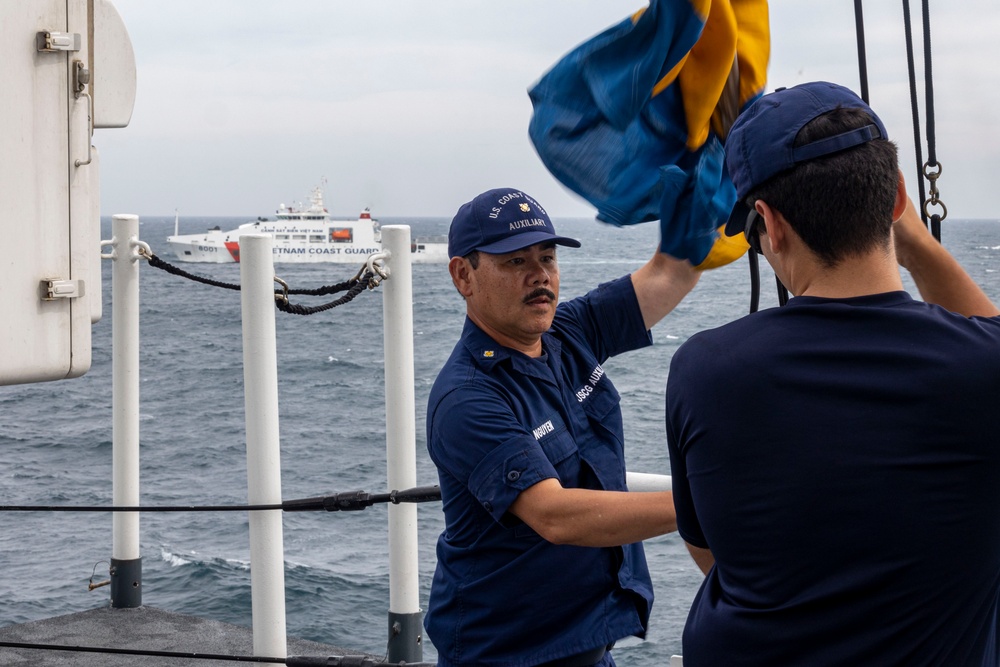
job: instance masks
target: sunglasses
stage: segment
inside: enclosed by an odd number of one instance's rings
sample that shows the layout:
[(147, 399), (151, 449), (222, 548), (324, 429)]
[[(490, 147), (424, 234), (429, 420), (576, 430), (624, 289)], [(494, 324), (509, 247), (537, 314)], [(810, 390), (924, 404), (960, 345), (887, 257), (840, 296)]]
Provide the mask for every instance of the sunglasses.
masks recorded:
[(762, 254), (757, 226), (761, 221), (761, 215), (755, 210), (751, 210), (747, 217), (744, 231), (744, 235), (751, 249), (758, 254)]

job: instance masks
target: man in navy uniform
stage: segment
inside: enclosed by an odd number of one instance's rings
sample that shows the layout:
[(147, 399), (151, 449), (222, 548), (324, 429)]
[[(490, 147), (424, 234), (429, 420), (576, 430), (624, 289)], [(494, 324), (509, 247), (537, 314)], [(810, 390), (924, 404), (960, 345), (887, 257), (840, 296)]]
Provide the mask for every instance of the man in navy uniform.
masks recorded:
[(698, 274), (689, 263), (659, 252), (637, 272), (599, 287), (582, 297), (560, 304), (557, 247), (580, 247), (577, 240), (557, 235), (545, 210), (525, 192), (504, 187), (483, 193), (460, 208), (449, 230), (450, 275), (466, 303), (467, 317), (460, 341), (436, 380), (428, 403), (428, 449), (438, 468), (446, 525), (437, 546), (438, 562), (424, 624), (439, 654), (439, 665), (570, 666), (615, 665), (608, 648), (617, 640), (630, 635), (644, 636), (653, 596), (641, 540), (676, 530), (671, 492), (626, 492), (620, 396), (601, 366), (609, 357), (651, 344), (650, 329), (696, 285)]
[[(738, 117), (726, 142), (727, 165), (740, 200), (726, 233), (743, 235), (761, 251), (792, 296), (784, 307), (767, 309), (690, 338), (673, 356), (667, 387), (667, 430), (679, 531), (707, 575), (689, 613), (683, 639), (684, 667), (758, 665), (996, 666), (1000, 554), (1000, 450), (996, 414), (1000, 391), (1000, 311), (922, 224), (905, 191), (894, 147), (877, 115), (851, 91), (831, 83), (815, 82), (777, 91), (758, 100)], [(897, 262), (909, 270), (925, 301), (917, 301), (904, 291)]]

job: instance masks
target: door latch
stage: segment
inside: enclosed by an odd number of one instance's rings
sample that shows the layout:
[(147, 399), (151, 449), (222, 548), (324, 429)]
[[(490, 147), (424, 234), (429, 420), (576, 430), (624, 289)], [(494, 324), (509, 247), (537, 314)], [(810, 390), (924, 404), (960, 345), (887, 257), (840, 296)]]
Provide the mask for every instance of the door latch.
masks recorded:
[(36, 33), (36, 44), (38, 52), (81, 51), (81, 35), (78, 33), (70, 33), (44, 31)]

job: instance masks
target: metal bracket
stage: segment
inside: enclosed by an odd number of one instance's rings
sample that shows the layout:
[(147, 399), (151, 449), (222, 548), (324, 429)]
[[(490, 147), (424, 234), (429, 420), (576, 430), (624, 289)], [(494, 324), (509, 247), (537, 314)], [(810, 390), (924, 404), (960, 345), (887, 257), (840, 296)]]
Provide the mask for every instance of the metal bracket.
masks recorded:
[(88, 111), (87, 156), (86, 160), (76, 159), (74, 163), (76, 167), (79, 167), (91, 164), (92, 160), (92, 143), (94, 115), (94, 108), (93, 98), (89, 93), (85, 92), (86, 87), (91, 81), (91, 73), (81, 60), (74, 60), (73, 78), (74, 80), (73, 86), (75, 98), (86, 97), (88, 104)]
[(81, 35), (77, 33), (70, 33), (43, 31), (36, 34), (36, 45), (37, 51), (42, 52), (77, 51), (81, 51)]
[(45, 294), (42, 298), (43, 301), (51, 301), (63, 298), (78, 298), (84, 296), (85, 292), (85, 285), (83, 280), (55, 280), (42, 280), (42, 289)]
[(83, 94), (86, 87), (91, 81), (91, 73), (81, 60), (73, 60), (74, 70), (74, 94), (77, 99)]

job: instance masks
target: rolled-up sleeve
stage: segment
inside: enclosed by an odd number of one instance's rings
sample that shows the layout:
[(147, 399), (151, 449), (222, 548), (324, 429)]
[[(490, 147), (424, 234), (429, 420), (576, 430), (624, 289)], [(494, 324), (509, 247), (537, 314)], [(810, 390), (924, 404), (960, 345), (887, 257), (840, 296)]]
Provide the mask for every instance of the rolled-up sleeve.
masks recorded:
[[(534, 436), (519, 424), (507, 401), (497, 393), (481, 387), (463, 387), (453, 391), (441, 400), (432, 418), (434, 436), (429, 445), (430, 454), (436, 465), (464, 484), (487, 512), (499, 523), (521, 491), (545, 479), (559, 477), (556, 470)], [(475, 405), (475, 410), (468, 409), (469, 405)]]

